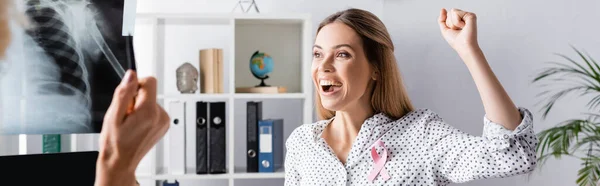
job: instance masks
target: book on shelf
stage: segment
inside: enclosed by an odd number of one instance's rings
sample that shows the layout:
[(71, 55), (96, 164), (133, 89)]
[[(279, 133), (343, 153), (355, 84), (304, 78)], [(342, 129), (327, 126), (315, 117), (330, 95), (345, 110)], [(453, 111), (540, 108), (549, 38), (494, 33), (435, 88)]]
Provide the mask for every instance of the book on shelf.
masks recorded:
[(209, 118), (208, 111), (208, 103), (203, 101), (197, 101), (196, 104), (196, 174), (208, 174), (208, 122)]
[(247, 116), (246, 120), (247, 126), (247, 137), (246, 148), (247, 152), (246, 165), (247, 172), (263, 172), (272, 173), (283, 167), (284, 157), (284, 145), (285, 141), (283, 131), (284, 133), (284, 120), (281, 118), (263, 118), (263, 105), (262, 101), (246, 101), (246, 112)]
[(283, 125), (284, 123), (283, 119), (276, 118), (278, 119), (264, 119), (260, 120), (258, 124), (259, 132), (259, 158), (258, 156), (259, 164), (259, 172), (275, 172), (279, 169), (283, 167), (284, 161), (284, 142), (285, 140), (283, 135), (284, 127)]
[(247, 140), (246, 145), (247, 153), (246, 164), (247, 172), (259, 172), (258, 147), (259, 145), (258, 140), (259, 136), (258, 135), (258, 124), (260, 120), (262, 120), (262, 101), (249, 101), (246, 103), (247, 111), (246, 109), (247, 115), (246, 119), (247, 123)]
[(209, 112), (208, 139), (208, 173), (212, 174), (223, 173), (227, 173), (226, 164), (226, 148), (226, 125), (227, 121), (226, 116), (226, 102), (209, 102)]
[(178, 100), (169, 100), (166, 105), (166, 111), (171, 119), (169, 128), (167, 133), (165, 137), (167, 145), (167, 157), (168, 173), (175, 175), (181, 175), (185, 174), (185, 145), (185, 102)]
[(196, 174), (219, 174), (227, 172), (226, 165), (227, 161), (226, 160), (226, 146), (227, 142), (226, 127), (227, 123), (226, 114), (226, 103), (221, 101), (210, 102), (204, 101), (197, 101), (196, 104), (196, 153)]
[(278, 86), (270, 86), (266, 87), (237, 87), (236, 89), (236, 93), (286, 93), (287, 91), (286, 87)]
[(219, 48), (209, 48), (205, 49), (201, 49), (199, 53), (200, 69), (200, 93), (224, 93), (223, 82), (223, 49)]

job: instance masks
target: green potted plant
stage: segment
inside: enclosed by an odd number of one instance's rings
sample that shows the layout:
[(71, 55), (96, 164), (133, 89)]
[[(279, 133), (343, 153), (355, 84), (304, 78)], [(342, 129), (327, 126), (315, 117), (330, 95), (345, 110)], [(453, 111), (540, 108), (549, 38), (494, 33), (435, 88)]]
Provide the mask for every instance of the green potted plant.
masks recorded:
[[(585, 113), (578, 119), (571, 119), (564, 121), (553, 127), (542, 131), (538, 135), (539, 143), (537, 147), (539, 167), (543, 166), (546, 160), (550, 158), (560, 158), (564, 156), (569, 156), (577, 158), (581, 160), (581, 168), (578, 172), (578, 178), (575, 182), (580, 186), (596, 186), (600, 177), (600, 113), (597, 113), (600, 103), (600, 65), (586, 53), (579, 50), (571, 46), (576, 53), (580, 61), (578, 62), (562, 54), (556, 54), (566, 61), (562, 63), (556, 62), (549, 62), (551, 65), (538, 74), (533, 81), (535, 83), (543, 83), (542, 87), (549, 88), (539, 93), (537, 97), (542, 98), (541, 102), (542, 106), (541, 110), (543, 113), (542, 118), (545, 119), (557, 101), (569, 95), (582, 96), (590, 96), (587, 106), (591, 112)], [(565, 86), (557, 87), (561, 85)]]

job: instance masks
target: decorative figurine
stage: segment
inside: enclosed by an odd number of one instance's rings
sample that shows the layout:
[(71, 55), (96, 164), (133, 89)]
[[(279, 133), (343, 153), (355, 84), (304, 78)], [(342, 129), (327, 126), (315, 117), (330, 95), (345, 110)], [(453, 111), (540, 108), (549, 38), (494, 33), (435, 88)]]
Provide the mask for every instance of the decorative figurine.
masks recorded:
[(187, 62), (178, 67), (176, 71), (177, 85), (178, 90), (182, 93), (186, 94), (195, 93), (198, 88), (198, 81), (199, 73), (197, 69), (193, 65), (188, 62)]
[(250, 70), (251, 72), (256, 78), (261, 80), (261, 83), (255, 87), (269, 87), (270, 85), (265, 84), (265, 79), (269, 78), (268, 74), (272, 72), (273, 70), (274, 62), (272, 58), (267, 54), (256, 51), (252, 56), (250, 60)]
[[(238, 2), (232, 11), (233, 12), (235, 12), (238, 6), (240, 7), (243, 13), (247, 13), (252, 9), (253, 5), (256, 12), (256, 13), (260, 13), (260, 12), (256, 3), (255, 0), (238, 0)], [(248, 9), (244, 9), (243, 3), (247, 3), (251, 4), (246, 8)]]

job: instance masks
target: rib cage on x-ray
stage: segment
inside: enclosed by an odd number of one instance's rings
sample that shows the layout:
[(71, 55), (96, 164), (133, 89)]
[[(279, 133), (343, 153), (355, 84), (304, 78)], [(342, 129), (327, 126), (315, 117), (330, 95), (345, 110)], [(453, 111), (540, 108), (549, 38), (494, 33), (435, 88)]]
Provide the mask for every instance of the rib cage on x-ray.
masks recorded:
[[(98, 126), (94, 126), (93, 122), (99, 123), (104, 113), (98, 109), (107, 109), (114, 89), (125, 71), (117, 58), (123, 55), (121, 51), (114, 53), (111, 48), (119, 50), (119, 38), (108, 38), (106, 36), (116, 37), (114, 31), (101, 27), (113, 21), (105, 21), (95, 4), (86, 0), (26, 0), (26, 12), (30, 19), (32, 28), (26, 31), (22, 36), (22, 56), (8, 56), (17, 62), (10, 64), (11, 68), (2, 81), (10, 83), (11, 79), (21, 83), (13, 83), (13, 87), (19, 90), (8, 90), (10, 86), (2, 85), (2, 92), (8, 95), (3, 95), (3, 110), (12, 109), (11, 114), (3, 113), (4, 121), (0, 133), (53, 133), (57, 134), (98, 132)], [(103, 7), (114, 8), (115, 4), (123, 0), (99, 0)], [(25, 104), (14, 99), (20, 94), (20, 99), (25, 99)], [(106, 42), (113, 39), (110, 47)]]
[(79, 94), (86, 97), (84, 105), (88, 105), (90, 101), (89, 95), (90, 87), (88, 79), (88, 72), (84, 63), (81, 47), (78, 47), (72, 32), (63, 20), (63, 16), (59, 13), (60, 9), (53, 8), (52, 6), (45, 6), (38, 0), (28, 2), (28, 6), (27, 13), (35, 25), (35, 28), (29, 31), (34, 40), (39, 44), (58, 66), (60, 71), (60, 83), (50, 83), (43, 85), (47, 87), (39, 89), (48, 93), (56, 93), (64, 95), (72, 95)]

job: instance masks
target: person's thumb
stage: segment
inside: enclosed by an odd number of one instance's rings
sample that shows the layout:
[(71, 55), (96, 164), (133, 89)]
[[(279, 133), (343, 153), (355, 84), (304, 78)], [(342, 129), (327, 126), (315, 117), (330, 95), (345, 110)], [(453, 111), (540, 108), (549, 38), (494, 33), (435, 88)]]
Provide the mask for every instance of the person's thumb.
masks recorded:
[(138, 89), (139, 85), (136, 73), (132, 70), (128, 70), (121, 82), (115, 90), (111, 104), (107, 112), (105, 117), (111, 117), (112, 121), (122, 122), (125, 118), (129, 105), (132, 104), (134, 98), (137, 94)]

